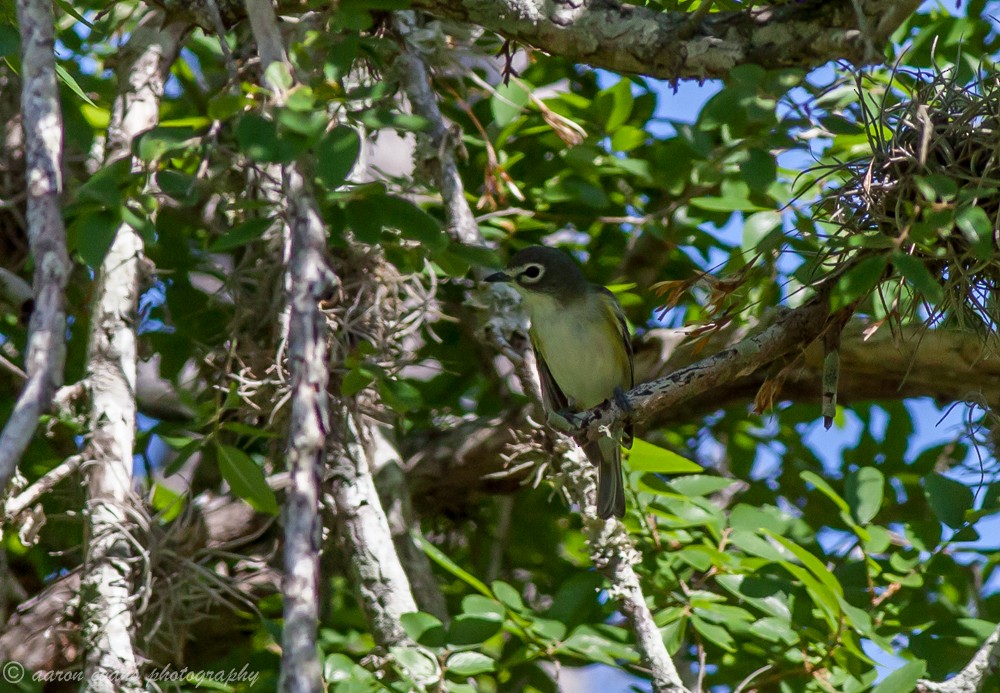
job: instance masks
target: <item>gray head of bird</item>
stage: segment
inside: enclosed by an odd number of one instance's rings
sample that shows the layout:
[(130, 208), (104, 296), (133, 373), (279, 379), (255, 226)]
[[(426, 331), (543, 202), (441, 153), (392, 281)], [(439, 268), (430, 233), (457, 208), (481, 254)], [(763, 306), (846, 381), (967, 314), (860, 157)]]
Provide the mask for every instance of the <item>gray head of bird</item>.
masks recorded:
[(587, 292), (588, 283), (576, 262), (567, 254), (557, 249), (541, 246), (530, 246), (519, 251), (512, 256), (505, 270), (485, 277), (486, 282), (510, 282), (522, 293), (546, 293), (562, 299), (578, 296)]

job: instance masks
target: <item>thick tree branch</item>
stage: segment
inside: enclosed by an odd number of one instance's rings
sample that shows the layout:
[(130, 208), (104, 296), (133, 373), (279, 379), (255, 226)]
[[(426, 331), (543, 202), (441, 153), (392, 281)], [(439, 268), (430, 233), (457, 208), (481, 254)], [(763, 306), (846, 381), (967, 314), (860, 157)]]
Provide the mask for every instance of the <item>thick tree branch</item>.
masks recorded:
[(342, 547), (349, 560), (354, 585), (360, 597), (359, 602), (376, 642), (383, 647), (406, 643), (409, 639), (402, 627), (400, 618), (403, 614), (418, 610), (409, 582), (393, 543), (392, 535), (372, 478), (371, 468), (376, 437), (371, 425), (345, 409), (339, 427), (344, 438), (341, 449), (332, 452), (329, 464), (332, 475), (330, 486), (336, 512), (337, 535), (343, 543)]
[[(136, 428), (137, 308), (140, 289), (140, 260), (144, 250), (141, 238), (131, 226), (122, 223), (98, 272), (88, 352), (87, 381), (91, 395), (90, 418), (91, 435), (82, 456), (88, 487), (89, 540), (81, 582), (83, 630), (86, 647), (86, 691), (138, 691), (143, 689), (139, 676), (139, 658), (134, 640), (133, 587), (137, 550), (129, 531), (137, 503), (132, 494), (132, 462)], [(177, 53), (184, 28), (174, 24), (164, 29), (160, 12), (150, 12), (131, 35), (122, 66), (122, 91), (116, 98), (109, 127), (107, 163), (129, 156), (132, 139), (156, 124), (166, 77)]]
[[(327, 393), (329, 378), (327, 327), (319, 303), (330, 295), (337, 279), (327, 261), (325, 228), (303, 171), (295, 162), (282, 166), (283, 195), (289, 236), (288, 297), (290, 308), (288, 335), (292, 409), (287, 451), (290, 482), (285, 501), (285, 520), (282, 655), (282, 690), (292, 693), (319, 693), (323, 687), (316, 640), (319, 615), (320, 495), (320, 467), (329, 428), (329, 403)], [(273, 106), (283, 106), (286, 87), (275, 78), (274, 71), (283, 68), (293, 75), (281, 38), (271, 0), (246, 0), (246, 7), (264, 71), (266, 85), (272, 92)]]
[(34, 265), (34, 308), (30, 322), (26, 362), (27, 381), (0, 436), (0, 495), (5, 490), (37, 427), (40, 415), (50, 406), (52, 397), (62, 381), (65, 358), (65, 335), (66, 323), (64, 290), (70, 269), (59, 199), (62, 192), (61, 166), (63, 126), (55, 74), (53, 13), (50, 0), (17, 0), (17, 11), (22, 50), (22, 121), (25, 133), (28, 234)]
[(709, 14), (699, 18), (684, 12), (661, 12), (644, 7), (602, 0), (415, 0), (414, 6), (436, 16), (474, 24), (555, 55), (605, 69), (667, 79), (723, 77), (738, 65), (755, 64), (770, 69), (796, 67), (809, 69), (840, 58), (860, 65), (880, 56), (871, 56), (870, 45), (881, 46), (891, 33), (920, 5), (919, 0), (862, 0), (859, 4), (870, 35), (863, 34), (854, 5), (844, 0), (817, 0), (810, 2), (776, 2), (770, 6)]
[(917, 681), (917, 693), (981, 693), (986, 678), (996, 671), (1000, 665), (1000, 626), (997, 626), (966, 666), (952, 678), (943, 682), (934, 682), (926, 680)]

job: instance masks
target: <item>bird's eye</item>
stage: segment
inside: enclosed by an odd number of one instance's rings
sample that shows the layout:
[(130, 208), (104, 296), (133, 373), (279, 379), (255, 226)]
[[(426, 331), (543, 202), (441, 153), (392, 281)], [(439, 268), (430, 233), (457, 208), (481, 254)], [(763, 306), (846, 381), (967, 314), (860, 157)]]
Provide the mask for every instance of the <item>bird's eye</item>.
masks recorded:
[(530, 280), (534, 280), (539, 278), (542, 273), (542, 268), (538, 265), (530, 265), (522, 272), (522, 276)]

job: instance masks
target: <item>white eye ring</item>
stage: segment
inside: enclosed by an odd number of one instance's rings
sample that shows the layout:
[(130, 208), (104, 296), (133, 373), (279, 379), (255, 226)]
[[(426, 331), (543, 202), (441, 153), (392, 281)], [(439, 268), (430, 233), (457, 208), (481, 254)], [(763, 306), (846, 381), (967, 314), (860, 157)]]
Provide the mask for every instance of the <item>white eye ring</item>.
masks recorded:
[(541, 264), (533, 263), (528, 265), (519, 273), (519, 277), (526, 283), (534, 283), (541, 279), (544, 273), (544, 268)]

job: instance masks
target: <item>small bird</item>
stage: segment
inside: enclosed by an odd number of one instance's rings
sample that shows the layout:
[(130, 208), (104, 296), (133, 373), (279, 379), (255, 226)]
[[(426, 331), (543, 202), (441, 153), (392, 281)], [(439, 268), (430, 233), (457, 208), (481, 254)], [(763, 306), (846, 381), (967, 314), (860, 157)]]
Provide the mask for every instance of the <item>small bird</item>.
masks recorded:
[[(521, 295), (531, 321), (529, 334), (535, 354), (544, 403), (549, 412), (565, 419), (568, 413), (589, 409), (613, 397), (623, 399), (624, 391), (634, 386), (633, 354), (626, 321), (620, 305), (612, 293), (604, 287), (588, 283), (577, 264), (563, 251), (541, 246), (531, 246), (515, 253), (505, 270), (486, 277), (486, 282), (510, 282)], [(588, 458), (598, 469), (597, 513), (601, 518), (622, 517), (626, 511), (621, 461), (621, 445), (632, 447), (632, 427), (628, 425), (615, 434), (586, 442), (582, 447)]]

